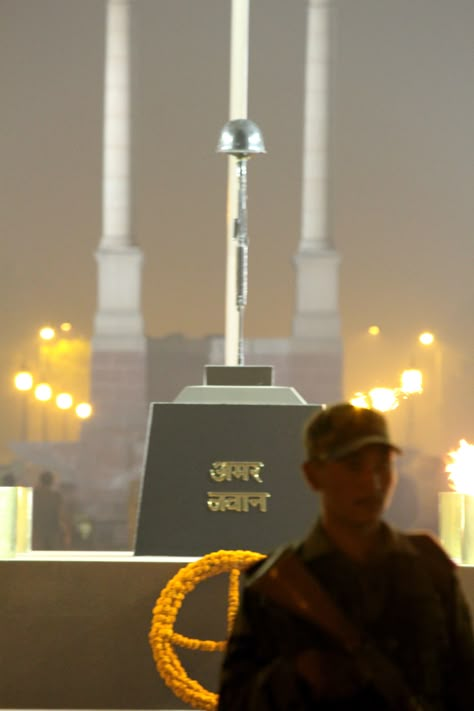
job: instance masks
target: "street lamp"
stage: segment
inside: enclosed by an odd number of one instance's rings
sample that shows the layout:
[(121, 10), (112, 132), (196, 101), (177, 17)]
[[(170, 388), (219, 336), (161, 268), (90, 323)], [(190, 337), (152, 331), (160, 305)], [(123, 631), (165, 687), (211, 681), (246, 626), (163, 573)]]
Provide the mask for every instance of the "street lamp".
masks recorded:
[(39, 337), (43, 340), (47, 341), (52, 340), (55, 336), (55, 329), (49, 326), (45, 326), (39, 329)]
[(67, 410), (71, 408), (73, 403), (73, 397), (68, 393), (61, 393), (56, 396), (55, 400), (57, 407), (62, 410)]
[(25, 370), (21, 370), (15, 374), (14, 378), (14, 382), (16, 389), (23, 392), (31, 390), (33, 385), (33, 377), (30, 372)]
[(34, 390), (34, 394), (36, 399), (42, 402), (48, 402), (52, 397), (52, 387), (48, 384), (43, 382), (37, 385)]
[(423, 375), (421, 370), (412, 368), (403, 371), (400, 378), (400, 389), (403, 394), (407, 395), (419, 393), (423, 393)]
[(36, 399), (42, 403), (41, 420), (41, 435), (42, 441), (47, 441), (48, 437), (48, 427), (47, 418), (46, 403), (50, 401), (52, 397), (52, 388), (48, 383), (42, 382), (37, 385), (34, 390), (34, 395)]
[(419, 342), (425, 350), (431, 351), (431, 366), (430, 370), (431, 378), (431, 382), (428, 378), (428, 383), (432, 385), (433, 399), (433, 409), (436, 414), (436, 439), (442, 438), (443, 425), (444, 387), (444, 371), (445, 369), (443, 349), (443, 343), (437, 335), (430, 331), (426, 331), (419, 334), (418, 339)]
[(45, 325), (38, 330), (39, 342), (38, 363), (38, 367), (41, 377), (50, 378), (49, 365), (49, 354), (53, 339), (55, 339), (56, 333), (55, 329), (49, 325)]
[(57, 395), (55, 399), (56, 404), (58, 408), (62, 411), (62, 439), (65, 440), (67, 439), (67, 411), (71, 409), (73, 404), (73, 398), (70, 393), (62, 392)]
[(408, 398), (406, 413), (406, 432), (405, 436), (407, 445), (412, 446), (415, 440), (415, 417), (414, 402), (409, 396), (415, 394), (419, 394), (423, 392), (423, 375), (421, 370), (413, 368), (402, 371), (400, 378), (400, 389), (403, 395)]
[(433, 333), (427, 331), (421, 333), (418, 338), (419, 341), (422, 345), (427, 346), (432, 345), (435, 339), (435, 338)]
[(370, 334), (368, 335), (376, 336), (380, 334), (380, 327), (376, 325), (372, 325), (368, 327), (367, 332)]
[(76, 415), (81, 419), (87, 419), (91, 417), (93, 410), (91, 404), (84, 402), (78, 404), (75, 409)]
[(442, 358), (441, 343), (434, 333), (429, 331), (424, 331), (418, 335), (418, 340), (422, 347), (427, 350), (431, 350), (434, 357), (433, 363), (435, 372), (434, 376), (436, 380), (435, 388), (437, 392), (436, 397), (439, 409), (442, 405)]
[(14, 381), (15, 388), (22, 393), (20, 423), (20, 441), (28, 441), (28, 397), (27, 393), (32, 389), (34, 381), (31, 373), (24, 368), (15, 374)]

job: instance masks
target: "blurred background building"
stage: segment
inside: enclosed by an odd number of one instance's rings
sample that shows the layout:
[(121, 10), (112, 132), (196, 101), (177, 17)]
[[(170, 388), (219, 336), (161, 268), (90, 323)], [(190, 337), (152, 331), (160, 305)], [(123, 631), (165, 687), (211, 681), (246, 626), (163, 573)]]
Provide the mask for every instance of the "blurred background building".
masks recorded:
[[(42, 468), (52, 469), (79, 502), (80, 514), (101, 522), (107, 547), (123, 547), (141, 473), (149, 402), (172, 400), (185, 385), (201, 383), (205, 363), (224, 363), (223, 329), (225, 180), (222, 157), (213, 155), (219, 131), (227, 116), (230, 4), (214, 0), (149, 0), (67, 3), (56, 0), (5, 0), (1, 8), (5, 159), (9, 172), (1, 231), (16, 238), (5, 241), (3, 289), (9, 308), (5, 318), (4, 389), (4, 467), (30, 483)], [(406, 446), (410, 472), (442, 470), (442, 456), (462, 437), (472, 438), (473, 414), (466, 393), (472, 392), (472, 216), (469, 186), (474, 182), (471, 133), (474, 97), (467, 89), (473, 61), (474, 8), (465, 3), (394, 2), (327, 0), (252, 0), (250, 28), (250, 112), (265, 134), (268, 155), (252, 165), (249, 186), (250, 274), (245, 362), (274, 365), (275, 383), (293, 385), (308, 402), (328, 402), (383, 386), (397, 390), (403, 369), (416, 368), (423, 372), (423, 394), (404, 400), (389, 415), (396, 436)], [(26, 335), (46, 317), (56, 332), (51, 340)], [(13, 374), (21, 370), (35, 374), (29, 389), (12, 389)], [(431, 344), (420, 343), (417, 336), (427, 328), (436, 335)], [(70, 394), (75, 402), (58, 406), (55, 396)], [(51, 386), (40, 397), (31, 397), (39, 384)], [(70, 331), (61, 328), (64, 313), (73, 321)], [(436, 476), (424, 473), (416, 479), (431, 482)]]

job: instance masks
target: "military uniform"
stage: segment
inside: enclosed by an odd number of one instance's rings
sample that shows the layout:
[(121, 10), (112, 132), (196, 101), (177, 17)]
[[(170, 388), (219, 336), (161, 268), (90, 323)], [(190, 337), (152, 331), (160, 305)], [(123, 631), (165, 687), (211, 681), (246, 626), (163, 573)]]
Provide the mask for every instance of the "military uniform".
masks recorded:
[[(379, 651), (398, 668), (418, 707), (430, 711), (472, 711), (474, 707), (474, 640), (468, 608), (459, 586), (454, 565), (431, 536), (425, 534), (413, 535), (401, 533), (382, 522), (378, 547), (369, 562), (357, 563), (334, 546), (319, 521), (306, 539), (295, 547), (296, 554), (349, 620), (374, 643)], [(353, 658), (338, 645), (330, 635), (265, 597), (252, 586), (261, 571), (261, 565), (248, 572), (240, 608), (223, 663), (218, 707), (220, 711), (303, 711), (307, 709), (384, 711), (390, 707), (371, 681), (357, 676)], [(317, 649), (340, 676), (331, 695), (316, 697), (311, 688), (296, 671), (295, 658), (306, 649)]]

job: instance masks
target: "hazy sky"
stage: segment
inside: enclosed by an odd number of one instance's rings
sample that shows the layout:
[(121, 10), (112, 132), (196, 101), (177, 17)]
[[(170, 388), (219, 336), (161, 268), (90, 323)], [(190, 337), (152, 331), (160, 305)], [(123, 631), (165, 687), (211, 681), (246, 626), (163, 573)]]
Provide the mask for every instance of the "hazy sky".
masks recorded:
[[(396, 376), (414, 350), (417, 332), (429, 327), (442, 337), (444, 377), (450, 388), (450, 432), (474, 441), (473, 397), (474, 213), (474, 2), (470, 0), (332, 0), (330, 128), (330, 235), (341, 256), (340, 300), (346, 355), (345, 378), (347, 393)], [(101, 167), (104, 0), (0, 0), (0, 211), (2, 323), (0, 353), (0, 409), (3, 415), (2, 441), (17, 436), (16, 403), (10, 382), (39, 325), (70, 320), (82, 335), (90, 336), (95, 307), (96, 269), (94, 255), (101, 233)], [(143, 308), (148, 336), (179, 332), (192, 336), (224, 332), (224, 301), (226, 159), (214, 152), (219, 133), (228, 116), (228, 75), (230, 0), (133, 0), (134, 159), (134, 238), (145, 253)], [(251, 0), (249, 115), (264, 132), (268, 155), (255, 157), (249, 164), (249, 227), (250, 249), (249, 297), (245, 336), (289, 336), (294, 282), (292, 259), (299, 241), (305, 28), (305, 0)], [(373, 348), (364, 332), (373, 321), (383, 328), (384, 341)]]

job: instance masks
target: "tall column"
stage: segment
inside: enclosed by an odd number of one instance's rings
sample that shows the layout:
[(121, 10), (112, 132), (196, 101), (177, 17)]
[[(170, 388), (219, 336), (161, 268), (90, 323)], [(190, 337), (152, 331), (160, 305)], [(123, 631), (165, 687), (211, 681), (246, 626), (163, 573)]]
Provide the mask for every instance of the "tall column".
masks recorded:
[(293, 324), (293, 337), (305, 339), (320, 339), (324, 341), (338, 341), (340, 337), (338, 306), (338, 278), (339, 258), (333, 247), (328, 233), (327, 216), (327, 163), (328, 149), (327, 130), (328, 116), (329, 0), (308, 0), (307, 17), (303, 164), (302, 225), (301, 239), (294, 260), (296, 271), (296, 300)]
[(130, 0), (108, 0), (106, 16), (103, 151), (102, 235), (96, 255), (98, 267), (98, 294), (92, 350), (91, 397), (95, 415), (89, 427), (110, 429), (125, 428), (131, 431), (144, 427), (146, 412), (146, 345), (141, 308), (142, 253), (132, 238), (131, 209), (131, 137)]
[(131, 167), (130, 125), (131, 121), (130, 102), (130, 0), (108, 0), (106, 22), (105, 82), (103, 141), (103, 215), (102, 236), (96, 256), (98, 267), (98, 302), (94, 325), (93, 351), (144, 351), (145, 343), (141, 310), (141, 286), (142, 252), (133, 242), (131, 231)]

